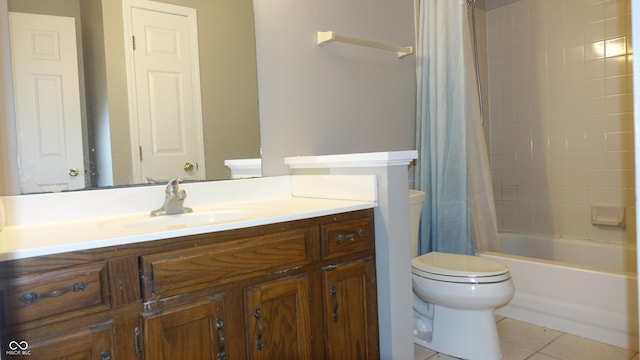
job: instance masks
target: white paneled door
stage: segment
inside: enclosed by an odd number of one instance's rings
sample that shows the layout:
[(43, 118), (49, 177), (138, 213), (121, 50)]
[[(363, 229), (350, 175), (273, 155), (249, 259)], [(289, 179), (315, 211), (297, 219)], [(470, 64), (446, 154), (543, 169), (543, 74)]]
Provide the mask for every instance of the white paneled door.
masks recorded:
[(146, 8), (132, 7), (131, 12), (133, 75), (135, 86), (135, 113), (132, 117), (137, 123), (137, 129), (133, 129), (132, 144), (139, 152), (139, 175), (143, 178), (151, 178), (158, 181), (179, 177), (185, 179), (205, 179), (199, 75), (195, 11), (191, 14), (177, 14), (170, 11), (158, 11)]
[(77, 189), (85, 187), (84, 161), (82, 139), (81, 111), (75, 26), (75, 18), (33, 14), (9, 12), (11, 54), (13, 75), (14, 95), (21, 189), (23, 193)]

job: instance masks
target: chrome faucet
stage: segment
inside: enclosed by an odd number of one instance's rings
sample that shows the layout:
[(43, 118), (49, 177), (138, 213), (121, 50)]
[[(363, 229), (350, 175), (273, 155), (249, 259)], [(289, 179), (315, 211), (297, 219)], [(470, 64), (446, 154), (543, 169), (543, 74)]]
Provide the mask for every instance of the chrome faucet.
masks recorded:
[(192, 208), (184, 207), (184, 201), (187, 195), (184, 190), (179, 189), (179, 184), (183, 180), (178, 178), (169, 181), (165, 190), (165, 199), (161, 208), (151, 211), (150, 215), (155, 216), (179, 214), (192, 212)]

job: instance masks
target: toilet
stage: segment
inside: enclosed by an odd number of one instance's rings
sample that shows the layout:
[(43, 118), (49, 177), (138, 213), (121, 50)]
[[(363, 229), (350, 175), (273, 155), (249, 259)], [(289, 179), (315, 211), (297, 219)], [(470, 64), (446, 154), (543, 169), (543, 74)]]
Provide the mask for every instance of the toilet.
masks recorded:
[[(495, 261), (476, 256), (432, 252), (424, 255), (414, 257), (411, 262), (413, 290), (414, 330), (414, 342), (435, 351), (459, 358), (474, 360), (498, 360), (502, 358), (494, 314), (495, 309), (505, 305), (512, 299), (515, 290), (508, 267)], [(422, 205), (425, 200), (425, 192), (410, 190), (412, 252), (414, 256), (418, 254), (418, 232)]]

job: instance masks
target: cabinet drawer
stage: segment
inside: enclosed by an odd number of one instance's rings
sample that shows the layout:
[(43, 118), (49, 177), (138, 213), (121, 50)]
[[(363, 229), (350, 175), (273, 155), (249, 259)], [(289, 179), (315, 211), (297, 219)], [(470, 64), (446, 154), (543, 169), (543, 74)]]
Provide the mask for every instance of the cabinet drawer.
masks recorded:
[(142, 256), (141, 261), (143, 281), (143, 291), (145, 300), (155, 299), (201, 289), (215, 285), (221, 285), (236, 281), (277, 271), (298, 267), (311, 263), (311, 254), (308, 249), (307, 238), (308, 229), (299, 229), (280, 233), (246, 238), (214, 244)]
[(78, 315), (109, 309), (109, 304), (106, 261), (80, 265), (52, 271), (24, 275), (2, 284), (4, 307), (4, 314), (6, 325), (10, 325), (62, 314), (70, 317), (73, 312)]
[(370, 218), (364, 218), (347, 221), (328, 224), (321, 226), (321, 254), (323, 259), (329, 259), (351, 254), (367, 251), (373, 249), (373, 233)]

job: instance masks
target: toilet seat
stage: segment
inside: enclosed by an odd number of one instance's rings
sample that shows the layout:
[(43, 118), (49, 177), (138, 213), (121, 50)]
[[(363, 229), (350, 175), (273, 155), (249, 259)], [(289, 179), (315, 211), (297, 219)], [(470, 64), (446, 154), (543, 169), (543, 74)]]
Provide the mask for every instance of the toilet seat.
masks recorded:
[(412, 273), (417, 276), (429, 279), (447, 282), (460, 283), (477, 283), (475, 284), (501, 282), (509, 279), (510, 276), (508, 267), (495, 261), (477, 256), (443, 253), (438, 252), (433, 252), (413, 258), (412, 261)]

